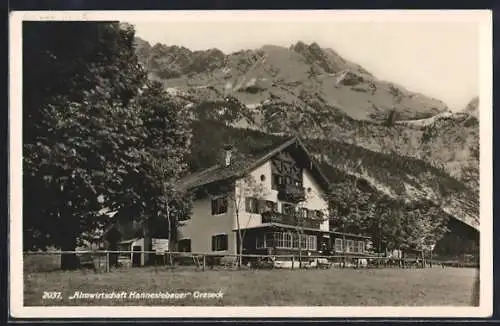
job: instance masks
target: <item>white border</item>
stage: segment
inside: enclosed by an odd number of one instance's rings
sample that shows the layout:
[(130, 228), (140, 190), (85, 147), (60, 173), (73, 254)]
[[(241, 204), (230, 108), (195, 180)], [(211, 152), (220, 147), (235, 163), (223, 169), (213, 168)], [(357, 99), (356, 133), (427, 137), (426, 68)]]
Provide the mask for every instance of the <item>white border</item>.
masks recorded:
[[(166, 318), (183, 317), (300, 317), (308, 318), (319, 317), (486, 317), (491, 316), (493, 309), (493, 258), (492, 161), (492, 14), (490, 10), (418, 10), (359, 10), (329, 11), (325, 10), (305, 11), (290, 11), (173, 11), (105, 11), (13, 12), (10, 17), (10, 111), (9, 119), (10, 127), (10, 184), (10, 212), (9, 216), (10, 264), (10, 308), (11, 316), (20, 318), (117, 317), (162, 317)], [(480, 307), (281, 307), (153, 307), (135, 306), (113, 307), (23, 307), (22, 217), (22, 91), (22, 20), (119, 20), (133, 23), (140, 21), (171, 21), (221, 21), (261, 21), (265, 20), (280, 21), (309, 22), (321, 20), (354, 22), (406, 22), (410, 21), (427, 22), (477, 22), (480, 35), (480, 71), (479, 75), (480, 87), (480, 221), (481, 228), (480, 239)]]

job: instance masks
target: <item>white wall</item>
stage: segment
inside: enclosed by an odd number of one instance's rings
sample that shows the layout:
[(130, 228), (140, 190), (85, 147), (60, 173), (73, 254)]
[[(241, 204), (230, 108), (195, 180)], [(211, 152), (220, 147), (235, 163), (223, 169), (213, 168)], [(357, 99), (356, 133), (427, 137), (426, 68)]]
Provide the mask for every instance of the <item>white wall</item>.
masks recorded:
[[(327, 216), (328, 203), (324, 197), (325, 193), (319, 185), (312, 176), (308, 170), (304, 169), (303, 172), (303, 185), (306, 190), (306, 200), (302, 206), (309, 209), (322, 210), (325, 216)], [(325, 217), (326, 220), (320, 225), (320, 229), (324, 231), (329, 231), (329, 221)], [(312, 188), (309, 193), (308, 188)]]
[[(262, 223), (261, 214), (249, 213), (245, 211), (245, 197), (255, 197), (255, 198), (277, 202), (277, 190), (272, 190), (271, 162), (269, 161), (254, 169), (250, 174), (250, 176), (256, 184), (252, 186), (248, 184), (245, 179), (238, 180), (236, 184), (236, 197), (239, 209), (240, 228), (245, 228), (258, 226)], [(234, 216), (234, 228), (237, 228), (236, 215)], [(262, 174), (264, 177), (264, 181), (261, 181)]]
[(179, 231), (179, 240), (187, 238), (191, 239), (191, 251), (197, 253), (212, 253), (212, 236), (219, 234), (228, 234), (228, 250), (217, 252), (218, 253), (227, 254), (236, 253), (236, 237), (233, 231), (233, 204), (230, 199), (228, 210), (225, 214), (215, 215), (211, 215), (211, 197), (206, 197), (201, 199), (196, 200), (193, 204), (191, 219), (186, 221)]

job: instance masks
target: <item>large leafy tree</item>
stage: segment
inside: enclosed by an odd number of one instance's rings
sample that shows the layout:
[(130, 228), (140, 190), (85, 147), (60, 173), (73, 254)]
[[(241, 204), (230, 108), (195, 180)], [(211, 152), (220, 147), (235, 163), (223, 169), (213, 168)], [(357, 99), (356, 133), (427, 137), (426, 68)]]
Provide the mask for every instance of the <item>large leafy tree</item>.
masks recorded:
[(192, 134), (191, 129), (191, 119), (187, 108), (181, 105), (168, 96), (159, 83), (151, 83), (144, 91), (138, 99), (138, 103), (141, 108), (140, 115), (143, 122), (143, 132), (142, 145), (138, 152), (141, 158), (141, 164), (135, 172), (136, 178), (132, 178), (124, 185), (136, 190), (137, 199), (141, 200), (137, 207), (140, 212), (139, 216), (145, 226), (144, 233), (146, 250), (152, 250), (151, 235), (151, 230), (167, 221), (168, 238), (171, 246), (175, 245), (176, 232), (183, 215), (189, 214), (190, 208), (190, 194), (178, 191), (177, 181), (187, 170), (187, 165), (184, 160), (189, 151)]
[(370, 204), (371, 197), (370, 193), (362, 189), (357, 179), (351, 178), (347, 178), (334, 184), (333, 183), (327, 197), (331, 211), (331, 222), (332, 226), (343, 232), (356, 233), (363, 233), (367, 232), (370, 226), (368, 221), (371, 217)]
[(412, 227), (408, 231), (408, 238), (407, 240), (409, 247), (417, 251), (422, 252), (431, 250), (436, 244), (445, 234), (448, 230), (447, 226), (448, 220), (448, 216), (441, 211), (436, 205), (428, 201), (421, 201), (411, 205), (408, 209), (407, 216), (409, 222), (408, 225)]
[[(106, 224), (108, 218), (99, 213), (102, 208), (127, 210), (130, 216), (144, 216), (160, 206), (157, 202), (166, 195), (172, 197), (163, 184), (183, 171), (178, 158), (184, 156), (189, 133), (176, 107), (167, 102), (156, 85), (149, 91), (146, 73), (138, 63), (133, 44), (134, 32), (132, 26), (111, 22), (53, 22), (49, 23), (25, 23), (23, 38), (23, 131), (24, 207), (23, 222), (25, 249), (45, 248), (51, 245), (71, 252), (93, 230)], [(168, 159), (175, 170), (160, 175), (151, 158)], [(62, 255), (61, 268), (75, 268), (77, 259), (71, 255)], [(169, 127), (157, 134), (156, 128)], [(162, 141), (164, 153), (158, 152)]]
[(446, 227), (448, 219), (438, 206), (429, 201), (424, 200), (407, 203), (402, 200), (393, 198), (363, 186), (364, 182), (351, 178), (346, 178), (333, 184), (327, 197), (331, 211), (331, 223), (333, 227), (340, 231), (352, 233), (358, 233), (370, 235), (374, 241), (375, 248), (380, 251), (396, 249), (424, 251), (428, 250), (440, 240), (447, 231)]

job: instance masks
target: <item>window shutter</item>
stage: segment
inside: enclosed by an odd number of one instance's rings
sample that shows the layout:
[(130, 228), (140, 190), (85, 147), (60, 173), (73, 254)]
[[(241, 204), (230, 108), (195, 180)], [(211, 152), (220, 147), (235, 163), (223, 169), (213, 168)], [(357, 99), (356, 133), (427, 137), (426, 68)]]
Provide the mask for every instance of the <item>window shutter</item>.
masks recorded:
[(222, 214), (227, 212), (228, 208), (228, 198), (226, 197), (224, 197), (219, 199), (220, 201), (221, 208), (219, 213), (221, 213)]
[(223, 235), (222, 238), (222, 248), (220, 249), (224, 250), (227, 250), (228, 248), (228, 235)]
[(216, 236), (212, 236), (212, 251), (215, 251), (216, 249)]
[(217, 204), (216, 206), (217, 201), (216, 199), (212, 199), (211, 203), (212, 215), (215, 215), (216, 213), (216, 208)]

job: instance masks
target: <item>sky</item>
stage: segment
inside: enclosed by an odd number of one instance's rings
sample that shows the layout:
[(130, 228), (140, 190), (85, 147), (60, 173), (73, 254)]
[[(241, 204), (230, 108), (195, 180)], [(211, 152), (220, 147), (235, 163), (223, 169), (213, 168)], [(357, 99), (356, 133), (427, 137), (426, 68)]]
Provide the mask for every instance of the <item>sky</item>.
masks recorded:
[(201, 15), (188, 18), (157, 21), (130, 21), (136, 28), (136, 35), (153, 44), (158, 42), (168, 45), (180, 45), (194, 50), (217, 48), (227, 53), (243, 49), (254, 49), (266, 44), (279, 45), (287, 47), (300, 40), (308, 43), (315, 42), (324, 48), (332, 48), (344, 58), (359, 64), (379, 78), (399, 84), (409, 89), (443, 101), (453, 110), (461, 110), (474, 97), (479, 95), (479, 47), (480, 37), (478, 20), (466, 19), (446, 19), (442, 16), (424, 20), (413, 17), (396, 19), (326, 19), (325, 17), (310, 19), (301, 18), (274, 19), (278, 17), (237, 16), (214, 19), (214, 16)]

